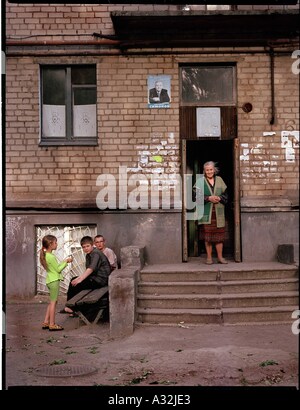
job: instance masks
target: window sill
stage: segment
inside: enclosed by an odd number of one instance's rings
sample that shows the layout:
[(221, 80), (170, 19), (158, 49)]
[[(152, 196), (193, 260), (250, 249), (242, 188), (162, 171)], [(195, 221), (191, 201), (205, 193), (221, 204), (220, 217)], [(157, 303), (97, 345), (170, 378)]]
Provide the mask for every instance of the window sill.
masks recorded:
[(98, 144), (97, 140), (93, 139), (87, 139), (81, 140), (83, 139), (69, 140), (65, 140), (49, 139), (48, 141), (44, 140), (39, 142), (39, 146), (41, 147), (60, 146), (98, 146)]

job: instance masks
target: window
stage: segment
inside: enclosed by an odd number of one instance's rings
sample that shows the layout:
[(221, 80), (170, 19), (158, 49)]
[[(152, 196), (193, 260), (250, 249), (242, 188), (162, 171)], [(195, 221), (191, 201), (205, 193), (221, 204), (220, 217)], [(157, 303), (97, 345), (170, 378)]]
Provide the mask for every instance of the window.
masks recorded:
[(97, 97), (96, 80), (96, 65), (73, 65), (71, 66), (41, 66), (41, 99), (42, 103), (41, 116), (41, 138), (40, 145), (48, 146), (53, 145), (97, 145), (97, 140), (96, 101)]
[(234, 105), (236, 101), (235, 94), (235, 66), (204, 65), (202, 66), (189, 66), (181, 67), (182, 100), (183, 104), (219, 105)]

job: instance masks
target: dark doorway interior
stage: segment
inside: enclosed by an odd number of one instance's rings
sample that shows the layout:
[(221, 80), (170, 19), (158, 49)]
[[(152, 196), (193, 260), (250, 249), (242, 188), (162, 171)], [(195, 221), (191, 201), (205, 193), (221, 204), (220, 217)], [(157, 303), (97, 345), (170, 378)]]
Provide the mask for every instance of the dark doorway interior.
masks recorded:
[[(233, 147), (233, 140), (221, 140), (188, 140), (186, 146), (186, 155), (187, 171), (193, 174), (195, 179), (196, 174), (203, 174), (203, 166), (205, 162), (210, 161), (216, 162), (219, 169), (219, 173), (218, 175), (222, 177), (227, 186), (229, 199), (226, 209), (226, 239), (224, 245), (224, 257), (232, 258), (234, 254), (234, 214), (233, 203), (234, 194), (233, 190), (234, 184), (234, 170)], [(198, 240), (198, 228), (197, 221), (188, 221), (188, 257), (195, 257), (205, 254), (204, 242)]]

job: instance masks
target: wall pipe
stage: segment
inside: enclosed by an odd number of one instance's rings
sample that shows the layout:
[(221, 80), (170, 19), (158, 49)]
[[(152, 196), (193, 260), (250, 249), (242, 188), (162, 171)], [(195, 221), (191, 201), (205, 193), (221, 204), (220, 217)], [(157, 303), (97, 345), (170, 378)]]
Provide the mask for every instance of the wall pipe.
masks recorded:
[(270, 69), (271, 95), (271, 114), (270, 125), (274, 125), (275, 121), (275, 93), (274, 74), (274, 50), (271, 48), (269, 53), (270, 57)]
[[(90, 50), (48, 50), (6, 50), (6, 57), (12, 57), (41, 56), (39, 57), (48, 56), (108, 56), (112, 55), (113, 56), (117, 55), (127, 57), (125, 56), (152, 55), (197, 55), (225, 55), (248, 54), (269, 54), (269, 51), (263, 51), (265, 50), (257, 51), (219, 51), (194, 51), (165, 51), (159, 52), (161, 51), (135, 51), (123, 52), (118, 49)], [(274, 56), (287, 55), (291, 55), (294, 50), (288, 51), (277, 51), (273, 53)]]
[(101, 45), (99, 46), (106, 45), (120, 45), (120, 40), (104, 39), (102, 40), (79, 40), (81, 41), (73, 40), (54, 40), (48, 41), (50, 40), (40, 41), (29, 41), (11, 40), (7, 40), (6, 42), (6, 46), (34, 46), (32, 47), (39, 46), (49, 46), (74, 45), (78, 46), (83, 45)]

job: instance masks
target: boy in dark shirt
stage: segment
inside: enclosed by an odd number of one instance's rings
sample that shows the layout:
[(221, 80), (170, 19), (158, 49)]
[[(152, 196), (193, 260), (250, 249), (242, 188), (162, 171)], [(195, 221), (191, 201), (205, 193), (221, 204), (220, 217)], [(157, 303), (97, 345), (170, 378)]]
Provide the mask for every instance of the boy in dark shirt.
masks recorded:
[[(84, 252), (86, 253), (86, 270), (80, 276), (73, 278), (70, 282), (69, 287), (67, 293), (67, 300), (69, 300), (74, 296), (84, 289), (95, 289), (107, 286), (108, 284), (108, 277), (111, 273), (111, 269), (110, 264), (107, 258), (103, 253), (93, 246), (93, 240), (90, 236), (86, 236), (82, 238), (80, 243)], [(65, 306), (64, 311), (71, 314), (74, 312), (69, 308)]]

